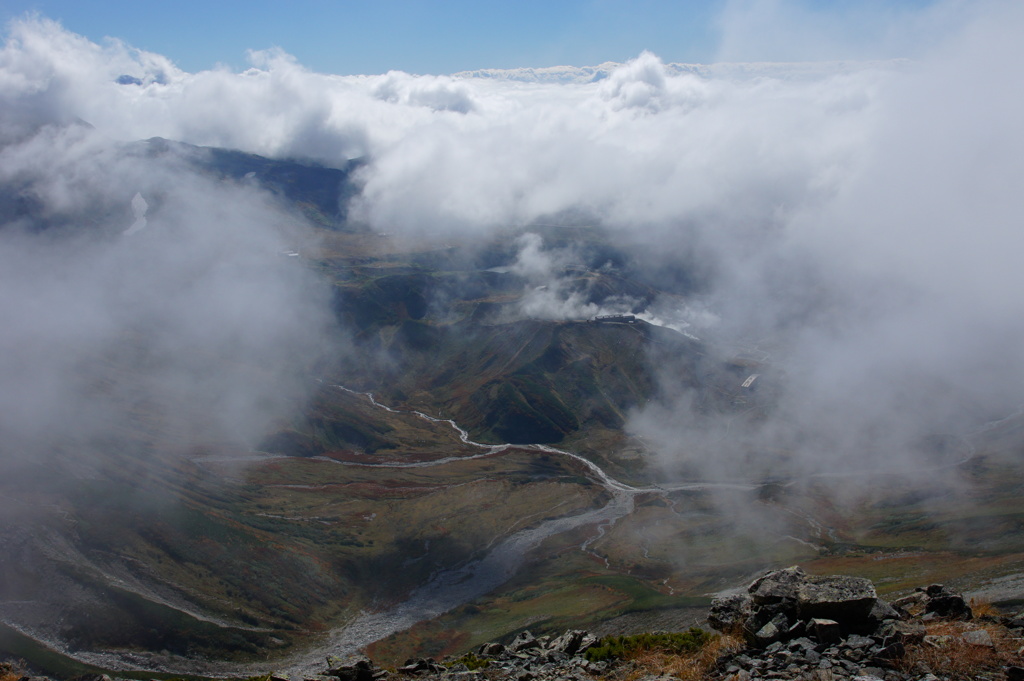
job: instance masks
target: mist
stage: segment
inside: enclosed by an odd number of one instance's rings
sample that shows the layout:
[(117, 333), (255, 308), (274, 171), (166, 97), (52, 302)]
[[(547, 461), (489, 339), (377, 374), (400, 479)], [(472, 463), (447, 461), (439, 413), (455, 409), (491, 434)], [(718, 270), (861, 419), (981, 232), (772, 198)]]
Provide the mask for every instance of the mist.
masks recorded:
[(0, 152), (0, 182), (7, 197), (0, 239), (0, 386), (0, 470), (42, 469), (48, 479), (92, 476), (100, 463), (186, 456), (196, 447), (219, 443), (242, 449), (255, 445), (268, 428), (300, 410), (315, 385), (309, 371), (326, 353), (335, 334), (325, 286), (285, 251), (300, 247), (309, 238), (301, 220), (259, 187), (227, 183), (199, 173), (173, 153), (158, 157), (139, 146), (122, 146), (83, 123), (49, 123), (11, 132)]
[[(7, 146), (0, 164), (7, 178), (25, 170), (31, 144), (80, 159), (40, 185), (55, 210), (71, 211), (83, 200), (121, 206), (124, 230), (135, 224), (132, 199), (137, 192), (149, 205), (144, 230), (83, 247), (95, 260), (72, 263), (66, 275), (83, 300), (64, 301), (75, 312), (50, 331), (62, 357), (71, 331), (100, 345), (152, 314), (151, 300), (171, 306), (163, 325), (185, 328), (168, 346), (213, 344), (215, 356), (234, 339), (248, 339), (257, 358), (281, 348), (288, 357), (305, 356), (287, 332), (318, 318), (302, 277), (268, 255), (274, 277), (224, 287), (222, 252), (248, 277), (247, 263), (290, 246), (267, 223), (274, 210), (235, 215), (262, 200), (240, 187), (197, 188), (175, 176), (132, 183), (131, 160), (94, 164), (108, 175), (94, 191), (87, 139), (136, 140), (155, 136), (334, 165), (361, 157), (360, 194), (349, 204), (349, 216), (380, 232), (446, 240), (524, 228), (555, 215), (580, 214), (620, 241), (656, 252), (667, 270), (699, 272), (700, 286), (684, 300), (654, 301), (643, 317), (702, 338), (725, 359), (754, 352), (780, 393), (770, 414), (716, 416), (694, 412), (694, 395), (676, 390), (670, 363), (660, 365), (661, 401), (632, 414), (627, 430), (655, 444), (657, 462), (669, 472), (699, 462), (708, 476), (727, 477), (754, 459), (783, 472), (812, 475), (941, 466), (928, 437), (960, 434), (1024, 402), (1019, 266), (1024, 100), (1015, 84), (1024, 56), (1019, 41), (1024, 12), (1014, 3), (942, 3), (916, 11), (857, 15), (857, 22), (885, 24), (851, 61), (729, 64), (713, 68), (671, 64), (646, 51), (627, 63), (448, 75), (334, 75), (314, 73), (280, 50), (250, 53), (250, 69), (183, 72), (169, 60), (113, 40), (97, 45), (48, 20), (32, 17), (10, 24), (0, 59), (0, 86)], [(787, 3), (730, 3), (722, 16), (722, 59), (758, 59), (774, 49), (748, 36), (795, 36), (786, 59), (821, 59), (840, 40), (837, 26)], [(528, 283), (522, 313), (548, 319), (583, 317), (606, 311), (586, 303), (562, 279), (568, 254), (525, 236), (513, 267)], [(45, 310), (64, 292), (36, 273), (5, 274), (18, 306), (38, 295)], [(78, 141), (40, 140), (76, 119), (95, 127)], [(182, 271), (203, 271), (202, 306), (180, 291)], [(153, 207), (165, 192), (211, 231)], [(166, 375), (204, 375), (208, 364), (173, 360)], [(253, 308), (246, 293), (270, 285), (272, 306)], [(18, 378), (24, 385), (57, 386), (60, 381), (31, 373)], [(15, 263), (29, 236), (6, 236)], [(230, 310), (241, 330), (212, 323)], [(24, 331), (4, 343), (24, 348), (31, 333)], [(55, 387), (31, 392), (48, 404)], [(164, 235), (175, 229), (187, 236), (184, 244)]]
[(1022, 238), (1018, 222), (1024, 203), (1008, 178), (1021, 177), (1024, 128), (1019, 124), (1023, 100), (1011, 82), (1024, 54), (1012, 36), (1024, 16), (1016, 7), (988, 5), (1003, 10), (981, 18), (896, 76), (878, 81), (863, 107), (858, 134), (867, 133), (841, 166), (827, 167), (828, 191), (806, 194), (801, 204), (782, 204), (771, 228), (775, 233), (756, 250), (720, 268), (711, 298), (721, 322), (715, 331), (744, 348), (764, 352), (772, 369), (785, 371), (784, 391), (774, 412), (766, 419), (702, 418), (685, 408), (689, 395), (671, 395), (671, 415), (639, 412), (632, 426), (661, 442), (680, 459), (712, 460), (711, 468), (724, 475), (760, 454), (776, 474), (892, 473), (923, 478), (970, 455), (970, 445), (935, 447), (935, 436), (959, 438), (981, 423), (1015, 411), (1021, 402), (1020, 299), (1014, 294), (1020, 275), (1014, 259)]

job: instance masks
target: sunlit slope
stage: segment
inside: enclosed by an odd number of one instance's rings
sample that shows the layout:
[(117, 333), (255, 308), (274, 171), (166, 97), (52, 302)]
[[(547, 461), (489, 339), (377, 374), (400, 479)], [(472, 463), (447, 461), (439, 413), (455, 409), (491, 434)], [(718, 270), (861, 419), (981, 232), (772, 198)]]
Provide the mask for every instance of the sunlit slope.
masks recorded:
[(386, 397), (430, 410), (440, 409), (484, 441), (513, 443), (556, 442), (583, 428), (621, 429), (629, 409), (652, 399), (657, 390), (650, 366), (650, 353), (656, 343), (689, 359), (687, 371), (676, 377), (681, 384), (699, 386), (702, 356), (701, 347), (681, 334), (640, 323), (551, 322), (528, 320), (486, 326), (467, 321), (449, 326), (407, 319), (396, 326), (388, 349), (398, 365), (382, 388)]
[[(632, 409), (658, 397), (657, 375), (661, 357), (673, 357), (673, 375), (660, 377), (678, 388), (695, 390), (700, 402), (714, 402), (713, 390), (737, 388), (742, 380), (722, 360), (709, 359), (705, 345), (679, 332), (642, 322), (595, 323), (591, 320), (602, 304), (628, 302), (639, 309), (659, 292), (607, 268), (599, 272), (577, 266), (558, 273), (559, 284), (580, 303), (562, 319), (540, 319), (530, 316), (532, 288), (514, 272), (487, 270), (432, 271), (422, 264), (425, 253), (369, 254), (358, 263), (332, 258), (322, 266), (338, 283), (335, 308), (354, 338), (355, 352), (342, 358), (337, 381), (379, 393), (385, 399), (456, 419), (478, 439), (489, 442), (552, 443), (578, 433), (594, 430), (620, 431)], [(446, 266), (498, 259), (502, 246), (490, 243), (484, 254), (466, 255), (445, 251)]]

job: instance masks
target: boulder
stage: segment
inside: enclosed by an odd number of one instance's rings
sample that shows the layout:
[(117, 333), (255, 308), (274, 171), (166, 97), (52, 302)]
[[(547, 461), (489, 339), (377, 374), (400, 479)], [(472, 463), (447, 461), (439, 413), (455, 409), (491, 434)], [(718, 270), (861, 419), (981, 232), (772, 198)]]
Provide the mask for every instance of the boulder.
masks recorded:
[(932, 613), (939, 617), (950, 619), (956, 619), (969, 620), (973, 618), (972, 610), (961, 594), (950, 593), (929, 598), (926, 604), (926, 614)]
[(743, 632), (751, 645), (764, 646), (766, 641), (789, 640), (802, 636), (812, 635), (821, 640), (833, 640), (837, 635), (825, 625), (815, 625), (813, 620), (830, 620), (843, 633), (872, 633), (881, 621), (899, 618), (899, 613), (877, 597), (873, 584), (865, 578), (842, 576), (810, 576), (797, 566), (769, 572), (748, 585), (747, 593), (719, 598), (713, 600), (708, 620), (712, 627), (725, 632)]
[(752, 614), (753, 602), (749, 594), (743, 593), (713, 598), (707, 619), (710, 625), (718, 631), (729, 633), (740, 631)]
[(750, 635), (748, 637), (753, 645), (764, 647), (770, 644), (781, 640), (790, 627), (790, 623), (784, 614), (779, 613), (771, 620)]
[(875, 645), (874, 640), (868, 637), (857, 635), (851, 635), (846, 638), (844, 644), (846, 647), (854, 649), (868, 649)]
[(933, 584), (923, 588), (919, 588), (912, 594), (894, 601), (891, 605), (905, 617), (929, 616), (928, 619), (939, 618), (969, 620), (973, 618), (973, 614), (969, 605), (962, 595), (941, 584)]
[(994, 648), (995, 646), (990, 634), (985, 629), (980, 629), (965, 632), (961, 635), (961, 639), (967, 643), (974, 646), (989, 648)]
[(795, 566), (770, 572), (754, 581), (747, 589), (755, 606), (795, 603), (797, 599), (797, 593), (801, 586), (807, 583), (808, 576), (801, 568)]
[(501, 643), (493, 642), (488, 643), (482, 644), (478, 650), (478, 654), (483, 656), (496, 657), (504, 653), (506, 649)]
[(804, 582), (798, 585), (796, 595), (799, 616), (804, 619), (813, 618), (824, 618), (846, 623), (865, 623), (876, 605), (877, 597), (874, 587), (869, 579), (845, 576), (806, 577)]
[(883, 621), (890, 620), (898, 620), (902, 619), (901, 613), (888, 603), (880, 598), (877, 598), (869, 614), (869, 619), (880, 625)]
[(913, 617), (917, 617), (923, 615), (928, 596), (921, 590), (907, 596), (897, 599), (891, 603), (892, 607), (900, 613), (902, 618)]
[(540, 643), (530, 631), (523, 631), (517, 635), (507, 648), (513, 652), (522, 652), (528, 650), (536, 649), (541, 647)]
[(898, 641), (904, 643), (918, 643), (922, 642), (927, 632), (926, 628), (921, 624), (914, 622), (910, 622), (887, 620), (876, 630), (875, 635), (883, 640), (883, 642)]
[(548, 650), (560, 653), (570, 657), (583, 652), (593, 646), (597, 643), (597, 638), (585, 631), (581, 630), (569, 630), (564, 633), (553, 640), (546, 646)]
[(815, 618), (811, 620), (811, 629), (814, 636), (820, 643), (834, 643), (839, 641), (842, 635), (842, 631), (839, 623), (834, 620), (821, 618)]

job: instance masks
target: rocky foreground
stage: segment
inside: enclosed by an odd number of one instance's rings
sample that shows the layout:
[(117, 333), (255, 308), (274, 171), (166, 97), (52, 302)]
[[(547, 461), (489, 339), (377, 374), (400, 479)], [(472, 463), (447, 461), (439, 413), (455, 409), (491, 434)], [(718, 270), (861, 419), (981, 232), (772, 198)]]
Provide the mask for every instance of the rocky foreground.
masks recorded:
[[(696, 629), (680, 633), (660, 633), (600, 639), (582, 630), (570, 630), (558, 636), (536, 636), (522, 631), (512, 641), (488, 643), (460, 657), (442, 660), (412, 659), (396, 669), (383, 669), (367, 658), (328, 659), (324, 672), (306, 681), (564, 681), (662, 681), (706, 679), (713, 681), (748, 681), (752, 679), (799, 679), (811, 681), (949, 681), (965, 679), (1024, 681), (1024, 612), (1009, 616), (988, 613), (942, 585), (934, 584), (891, 602), (881, 599), (868, 579), (842, 576), (811, 576), (796, 567), (766, 573), (740, 592), (713, 600), (707, 622), (718, 634)], [(17, 673), (14, 666), (0, 664), (0, 681), (45, 681), (47, 677), (34, 677)], [(81, 676), (72, 681), (111, 681), (104, 675)], [(299, 681), (273, 674), (258, 681)]]
[(721, 681), (747, 681), (751, 679), (804, 679), (812, 681), (931, 681), (961, 679), (1004, 679), (1024, 681), (1024, 613), (1010, 617), (975, 613), (962, 596), (936, 583), (890, 603), (880, 598), (868, 579), (841, 576), (811, 577), (797, 567), (766, 573), (741, 592), (714, 600), (707, 622), (721, 633), (690, 653), (660, 651), (656, 640), (646, 648), (638, 636), (636, 648), (628, 651), (629, 637), (619, 640), (628, 650), (609, 655), (607, 642), (578, 629), (555, 637), (521, 633), (509, 643), (486, 643), (471, 654), (439, 661), (415, 658), (396, 670), (381, 669), (368, 659), (331, 662), (321, 677), (333, 681), (379, 681), (398, 677), (436, 681), (592, 681), (596, 679), (631, 681), (706, 679)]

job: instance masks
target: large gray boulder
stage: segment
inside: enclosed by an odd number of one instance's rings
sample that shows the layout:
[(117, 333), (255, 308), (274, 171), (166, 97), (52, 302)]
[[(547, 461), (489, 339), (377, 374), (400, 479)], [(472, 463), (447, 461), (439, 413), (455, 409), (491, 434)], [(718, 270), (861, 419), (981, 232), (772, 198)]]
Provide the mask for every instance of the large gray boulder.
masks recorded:
[(507, 648), (513, 652), (523, 652), (529, 650), (538, 649), (542, 647), (540, 642), (530, 631), (523, 631), (518, 634)]
[(568, 630), (550, 642), (546, 648), (551, 651), (562, 653), (570, 657), (583, 652), (588, 649), (594, 646), (598, 641), (596, 637), (583, 630)]
[[(897, 617), (898, 613), (879, 599), (871, 581), (863, 578), (844, 576), (812, 576), (796, 566), (768, 572), (750, 584), (746, 593), (713, 599), (708, 619), (711, 626), (721, 631), (742, 631), (752, 645), (761, 646), (773, 640), (787, 640), (807, 632), (817, 636), (820, 628), (814, 622), (831, 621), (841, 631), (847, 633), (867, 633), (874, 630), (882, 621)], [(836, 634), (830, 630), (827, 638), (834, 638)]]
[(941, 618), (965, 620), (971, 620), (973, 616), (972, 609), (962, 594), (956, 592), (941, 584), (932, 584), (925, 588), (927, 599), (925, 605), (925, 612)]
[(709, 624), (717, 630), (726, 633), (741, 631), (752, 614), (753, 602), (749, 594), (743, 593), (741, 594), (733, 594), (716, 598), (712, 602), (709, 610), (708, 619)]
[(868, 617), (877, 600), (877, 594), (871, 581), (864, 578), (844, 576), (809, 576), (800, 568), (796, 566), (771, 572), (757, 579), (747, 588), (755, 607), (778, 604), (800, 619), (822, 618), (840, 621), (855, 619), (861, 620)]
[(789, 602), (793, 604), (797, 600), (799, 589), (807, 583), (808, 577), (804, 571), (798, 566), (791, 567), (770, 572), (757, 579), (748, 587), (748, 591), (754, 603), (758, 606)]
[(871, 581), (864, 578), (844, 576), (825, 576), (823, 577), (806, 577), (804, 582), (798, 586), (796, 596), (798, 615), (801, 619), (818, 618), (831, 619), (841, 622), (865, 622), (876, 604), (877, 594)]
[(906, 616), (923, 616), (927, 619), (939, 618), (948, 619), (970, 620), (973, 616), (972, 609), (963, 595), (941, 584), (933, 584), (923, 588), (919, 588), (913, 593), (896, 600), (892, 604)]

